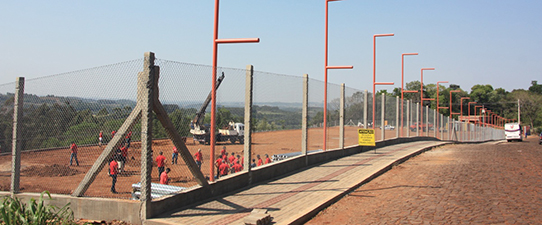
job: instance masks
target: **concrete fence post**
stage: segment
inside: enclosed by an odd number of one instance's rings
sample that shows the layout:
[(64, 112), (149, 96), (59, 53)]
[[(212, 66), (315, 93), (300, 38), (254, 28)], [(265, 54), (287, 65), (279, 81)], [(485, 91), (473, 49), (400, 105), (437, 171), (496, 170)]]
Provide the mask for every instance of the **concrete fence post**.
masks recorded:
[(301, 145), (302, 153), (305, 157), (305, 162), (307, 167), (309, 165), (307, 153), (308, 143), (308, 89), (309, 87), (308, 82), (309, 82), (308, 78), (308, 74), (304, 74), (303, 77), (303, 90), (302, 121), (302, 141)]
[(344, 119), (345, 107), (345, 83), (343, 83), (341, 84), (340, 103), (340, 110), (339, 114), (340, 114), (339, 122), (340, 126), (339, 137), (339, 147), (340, 149), (344, 149), (344, 123), (345, 117)]
[(425, 106), (425, 132), (426, 130), (425, 136), (429, 137), (429, 106)]
[(12, 156), (11, 179), (11, 192), (12, 196), (20, 191), (20, 179), (21, 157), (21, 136), (20, 138), (21, 131), (21, 127), (23, 120), (23, 105), (24, 93), (25, 77), (17, 77), (15, 86), (14, 107), (13, 119), (12, 150)]
[(363, 113), (363, 123), (364, 129), (367, 129), (368, 127), (367, 121), (368, 113), (368, 92), (366, 89), (364, 92), (364, 96)]
[(441, 128), (443, 128), (442, 124), (444, 123), (444, 119), (443, 114), (440, 114), (440, 122), (439, 127), (440, 135), (440, 139), (443, 140), (443, 134), (444, 132), (442, 131), (445, 131)]
[(416, 136), (421, 136), (419, 135), (420, 121), (419, 115), (420, 111), (420, 104), (418, 103), (416, 103)]
[(410, 133), (411, 117), (411, 109), (410, 100), (407, 100), (407, 117), (406, 115), (407, 119), (406, 127), (407, 133), (407, 137), (410, 137)]
[[(245, 94), (245, 102), (244, 123), (245, 127), (244, 136), (244, 160), (243, 165), (244, 169), (249, 172), (249, 186), (252, 182), (252, 174), (250, 166), (251, 159), (251, 155), (252, 119), (253, 94), (253, 77), (254, 69), (253, 65), (247, 65), (246, 68)], [(209, 163), (214, 163), (213, 161)]]
[[(450, 121), (451, 115), (450, 116), (449, 118), (448, 116), (448, 140), (451, 141), (452, 139), (452, 132), (454, 127), (453, 120)], [(449, 112), (451, 113), (451, 111)]]
[(433, 110), (433, 137), (438, 138), (437, 135), (437, 129), (439, 129), (439, 127), (437, 123), (437, 110)]
[(140, 217), (142, 221), (150, 218), (151, 214), (151, 180), (153, 155), (152, 150), (152, 119), (154, 92), (153, 93), (154, 83), (154, 65), (155, 55), (151, 52), (146, 52), (143, 57), (145, 58), (143, 72), (139, 73), (138, 91), (141, 97), (142, 98), (138, 98), (138, 104), (141, 105), (141, 195), (140, 199), (141, 203), (141, 208)]
[(385, 140), (385, 107), (385, 99), (386, 97), (384, 93), (382, 93), (382, 97), (381, 104), (382, 104), (381, 109), (381, 140)]
[(396, 126), (395, 124), (396, 128), (396, 138), (399, 138), (399, 132), (400, 128), (399, 119), (400, 111), (399, 106), (400, 108), (399, 100), (400, 102), (399, 96), (396, 96)]

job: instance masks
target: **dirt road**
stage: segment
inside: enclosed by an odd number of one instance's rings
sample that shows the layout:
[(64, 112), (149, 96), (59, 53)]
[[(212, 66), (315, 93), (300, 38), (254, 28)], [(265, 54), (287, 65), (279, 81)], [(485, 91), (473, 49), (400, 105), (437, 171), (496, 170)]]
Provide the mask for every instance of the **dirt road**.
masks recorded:
[(539, 205), (542, 200), (542, 146), (538, 144), (538, 137), (531, 137), (523, 142), (506, 142), (464, 145), (453, 145), (440, 148), (424, 153), (399, 165), (367, 184), (359, 188), (321, 212), (306, 224), (470, 224), (539, 224), (542, 219), (542, 210)]

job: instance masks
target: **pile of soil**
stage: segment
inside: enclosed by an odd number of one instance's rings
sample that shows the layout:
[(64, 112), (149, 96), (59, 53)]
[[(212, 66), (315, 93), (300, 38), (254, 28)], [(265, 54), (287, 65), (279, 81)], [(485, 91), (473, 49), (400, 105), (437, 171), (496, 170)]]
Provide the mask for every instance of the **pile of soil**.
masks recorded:
[(30, 166), (26, 168), (21, 171), (24, 175), (33, 177), (37, 176), (44, 177), (54, 177), (71, 176), (76, 175), (82, 173), (82, 172), (68, 166), (58, 165), (59, 164), (54, 164), (52, 165), (38, 165)]

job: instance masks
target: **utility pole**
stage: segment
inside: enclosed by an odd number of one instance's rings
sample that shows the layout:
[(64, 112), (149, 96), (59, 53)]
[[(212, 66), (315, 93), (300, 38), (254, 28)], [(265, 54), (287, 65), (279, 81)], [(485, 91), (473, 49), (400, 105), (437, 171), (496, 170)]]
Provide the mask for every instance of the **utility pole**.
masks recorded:
[(518, 97), (518, 124), (521, 124), (521, 109), (519, 99)]

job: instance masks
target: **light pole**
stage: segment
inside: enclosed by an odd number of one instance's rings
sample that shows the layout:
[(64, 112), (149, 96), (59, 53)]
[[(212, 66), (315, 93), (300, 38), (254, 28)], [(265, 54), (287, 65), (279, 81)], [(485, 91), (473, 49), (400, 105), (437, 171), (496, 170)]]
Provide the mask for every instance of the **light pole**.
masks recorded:
[(325, 12), (325, 78), (324, 97), (323, 130), (323, 149), (325, 152), (327, 145), (327, 100), (328, 74), (328, 69), (351, 69), (354, 67), (352, 66), (328, 66), (328, 3), (330, 2), (337, 1), (341, 1), (339, 0), (324, 0), (326, 1)]
[[(376, 39), (377, 37), (381, 37), (394, 36), (394, 35), (395, 34), (392, 33), (388, 34), (375, 34), (373, 37), (373, 86), (372, 113), (372, 128), (375, 129), (375, 91), (376, 85), (392, 85), (395, 83), (391, 82), (376, 82)], [(384, 129), (384, 127), (381, 128)]]
[[(448, 83), (448, 81), (438, 81), (436, 85), (437, 85), (437, 93), (436, 91), (437, 99), (437, 113), (441, 112), (438, 110), (442, 109), (446, 109), (449, 107), (440, 107), (439, 100), (439, 89), (440, 83)], [(436, 135), (438, 138), (438, 133), (441, 126), (438, 126), (437, 131), (437, 135)], [(437, 116), (436, 120), (437, 118), (437, 124), (435, 125), (439, 125), (439, 120)]]
[(470, 97), (461, 97), (460, 100), (460, 108), (461, 112), (460, 113), (460, 118), (461, 116), (460, 120), (464, 120), (462, 106), (463, 106), (462, 101), (465, 99), (470, 99)]
[[(423, 101), (426, 100), (434, 100), (436, 99), (428, 98), (424, 98), (423, 95), (423, 71), (426, 70), (435, 70), (435, 68), (422, 68), (421, 71), (421, 89), (420, 102), (422, 110), (421, 109), (420, 117), (422, 122), (423, 120)], [(422, 130), (422, 137), (423, 135), (423, 128)], [(422, 123), (423, 125), (423, 122)], [(418, 125), (419, 127), (419, 124)], [(427, 127), (427, 124), (426, 125)]]
[(241, 43), (259, 43), (260, 39), (258, 38), (252, 38), (230, 39), (218, 39), (219, 11), (219, 0), (215, 0), (214, 17), (213, 47), (212, 70), (212, 84), (211, 113), (210, 138), (210, 180), (214, 182), (214, 170), (213, 166), (214, 160), (215, 137), (216, 121), (216, 88), (217, 72), (218, 44)]
[(407, 92), (418, 92), (416, 91), (404, 91), (404, 56), (407, 55), (418, 55), (418, 53), (404, 53), (400, 56), (402, 57), (401, 68), (401, 129), (401, 136), (403, 136), (403, 129), (404, 125), (403, 121), (404, 109), (403, 100), (404, 102), (404, 93)]

